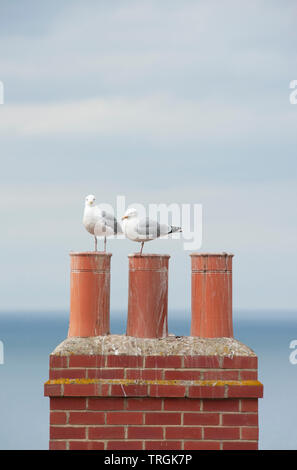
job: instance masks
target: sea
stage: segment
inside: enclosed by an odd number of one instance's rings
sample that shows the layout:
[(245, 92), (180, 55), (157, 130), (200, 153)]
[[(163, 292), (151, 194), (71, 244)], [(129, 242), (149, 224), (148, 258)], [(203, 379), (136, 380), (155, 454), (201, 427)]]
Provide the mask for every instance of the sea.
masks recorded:
[[(48, 369), (49, 355), (59, 343), (67, 337), (69, 317), (67, 312), (41, 312), (0, 312), (0, 339), (3, 352), (2, 358), (0, 346), (0, 450), (48, 449), (49, 433), (49, 399), (43, 396), (43, 386), (48, 377)], [(297, 357), (294, 353), (297, 348), (297, 314), (286, 315), (282, 312), (275, 312), (270, 316), (269, 312), (239, 312), (234, 315), (234, 337), (254, 350), (259, 357), (259, 379), (264, 385), (264, 398), (259, 400), (259, 425), (260, 429), (259, 448), (275, 450), (297, 449), (297, 362)], [(178, 335), (189, 335), (190, 329), (189, 315), (184, 312), (175, 311), (169, 315), (169, 332)], [(125, 333), (126, 315), (121, 312), (111, 312), (111, 332), (117, 334)]]

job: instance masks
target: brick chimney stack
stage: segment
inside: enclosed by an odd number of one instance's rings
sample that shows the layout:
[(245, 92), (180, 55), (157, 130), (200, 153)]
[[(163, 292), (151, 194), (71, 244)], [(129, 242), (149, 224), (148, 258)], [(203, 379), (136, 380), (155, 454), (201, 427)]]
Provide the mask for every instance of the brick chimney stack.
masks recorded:
[(72, 258), (71, 309), (69, 335), (50, 355), (50, 376), (45, 385), (45, 395), (50, 397), (50, 449), (160, 450), (229, 449), (258, 449), (258, 400), (263, 394), (263, 387), (257, 377), (257, 357), (252, 350), (233, 338), (232, 322), (231, 255), (192, 255), (192, 337), (177, 337), (167, 334), (168, 256), (154, 255), (130, 255), (129, 260), (129, 301), (127, 327), (127, 335), (109, 335), (109, 269), (110, 255), (76, 253)]

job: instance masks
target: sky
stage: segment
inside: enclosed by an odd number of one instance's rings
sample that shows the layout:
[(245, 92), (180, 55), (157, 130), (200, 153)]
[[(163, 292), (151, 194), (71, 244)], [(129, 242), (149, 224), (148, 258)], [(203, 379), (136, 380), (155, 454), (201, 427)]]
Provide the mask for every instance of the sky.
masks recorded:
[[(98, 202), (116, 205), (117, 195), (125, 196), (127, 205), (156, 203), (203, 204), (202, 252), (234, 252), (233, 299), (235, 309), (271, 312), (297, 310), (296, 272), (297, 252), (297, 184), (296, 142), (297, 106), (290, 103), (290, 81), (297, 79), (297, 58), (296, 1), (254, 1), (138, 1), (53, 0), (49, 2), (26, 0), (21, 2), (0, 0), (0, 79), (4, 86), (4, 104), (0, 105), (0, 195), (1, 229), (0, 311), (26, 310), (31, 311), (67, 310), (69, 306), (69, 252), (93, 250), (93, 240), (81, 223), (86, 194), (95, 194)], [(169, 310), (190, 310), (190, 251), (184, 249), (183, 240), (156, 240), (145, 245), (145, 252), (170, 253)], [(127, 306), (128, 254), (140, 248), (130, 240), (109, 240), (108, 249), (112, 252), (111, 309), (126, 311)]]

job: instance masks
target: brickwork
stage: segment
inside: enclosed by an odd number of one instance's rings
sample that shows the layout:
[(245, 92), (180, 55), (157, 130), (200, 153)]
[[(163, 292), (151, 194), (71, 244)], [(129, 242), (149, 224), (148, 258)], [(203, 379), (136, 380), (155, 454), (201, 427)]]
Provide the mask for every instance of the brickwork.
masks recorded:
[(258, 449), (258, 399), (263, 393), (262, 384), (257, 381), (257, 357), (239, 356), (230, 357), (214, 356), (122, 356), (74, 355), (62, 356), (50, 355), (50, 379), (45, 385), (45, 395), (50, 396), (50, 449), (135, 449), (154, 450), (165, 449), (169, 450), (220, 449)]

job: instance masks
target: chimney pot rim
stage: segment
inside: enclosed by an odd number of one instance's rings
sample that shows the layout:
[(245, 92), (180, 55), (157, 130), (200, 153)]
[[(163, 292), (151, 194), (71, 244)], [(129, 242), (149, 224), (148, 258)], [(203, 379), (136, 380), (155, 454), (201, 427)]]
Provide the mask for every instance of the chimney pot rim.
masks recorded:
[(189, 256), (194, 256), (209, 257), (213, 256), (214, 257), (221, 256), (225, 256), (225, 257), (229, 256), (230, 257), (234, 257), (234, 254), (225, 252), (217, 253), (204, 253), (194, 252), (189, 254), (191, 255)]
[(102, 252), (89, 251), (85, 252), (80, 252), (70, 251), (69, 254), (71, 256), (96, 256), (107, 257), (111, 257), (112, 255), (112, 253)]
[(138, 253), (133, 253), (128, 255), (129, 258), (170, 258), (170, 255), (164, 254), (151, 254), (145, 253), (147, 254), (141, 254), (141, 255)]

